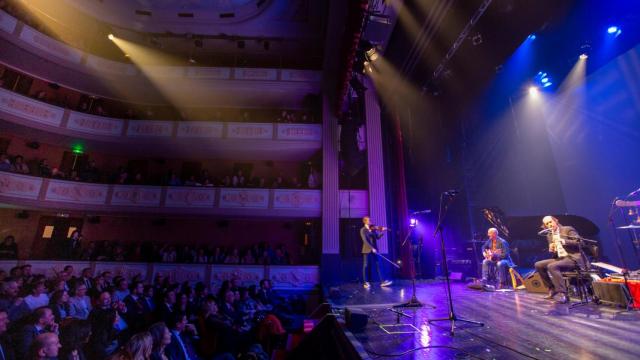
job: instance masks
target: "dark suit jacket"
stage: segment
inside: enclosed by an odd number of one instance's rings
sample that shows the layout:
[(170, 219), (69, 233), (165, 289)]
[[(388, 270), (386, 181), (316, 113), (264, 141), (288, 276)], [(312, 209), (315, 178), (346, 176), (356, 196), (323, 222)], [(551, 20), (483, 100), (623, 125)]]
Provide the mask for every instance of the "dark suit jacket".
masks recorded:
[[(580, 236), (577, 231), (573, 227), (569, 226), (560, 226), (559, 231), (560, 237), (566, 242), (563, 245), (563, 247), (570, 257), (576, 261), (580, 261), (585, 265), (587, 260), (585, 255), (581, 252), (579, 240), (578, 242), (576, 238)], [(547, 238), (548, 244), (553, 243), (553, 233), (551, 232), (547, 234)], [(556, 257), (557, 253), (553, 255)]]
[[(174, 360), (186, 360), (185, 354), (179, 342), (176, 338), (172, 331), (171, 342), (165, 349), (165, 354), (169, 359)], [(189, 355), (190, 360), (198, 360), (199, 358), (196, 353), (196, 350), (191, 337), (183, 333), (181, 336), (182, 341)]]
[(13, 341), (15, 353), (18, 358), (22, 359), (26, 359), (28, 353), (31, 345), (33, 342), (36, 336), (46, 331), (38, 331), (36, 327), (32, 323), (24, 326), (18, 331), (14, 334)]
[(0, 344), (2, 347), (2, 352), (3, 350), (5, 360), (14, 360), (16, 359), (11, 339), (7, 336), (1, 336), (0, 339)]
[(373, 247), (377, 249), (377, 239), (382, 238), (383, 234), (376, 231), (370, 230), (363, 226), (360, 230), (360, 235), (363, 242), (362, 251), (363, 254), (367, 254), (371, 252)]

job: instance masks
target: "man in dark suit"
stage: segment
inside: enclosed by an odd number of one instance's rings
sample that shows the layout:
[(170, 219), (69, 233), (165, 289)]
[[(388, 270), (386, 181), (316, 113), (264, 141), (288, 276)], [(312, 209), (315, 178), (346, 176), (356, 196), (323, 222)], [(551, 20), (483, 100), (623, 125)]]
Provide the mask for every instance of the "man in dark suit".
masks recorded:
[(508, 242), (502, 238), (498, 236), (498, 230), (495, 228), (490, 228), (487, 233), (488, 235), (488, 240), (483, 244), (482, 248), (484, 259), (482, 265), (482, 280), (484, 284), (488, 283), (491, 272), (495, 272), (497, 280), (497, 287), (500, 288), (505, 280), (507, 270), (512, 264), (510, 256), (510, 251)]
[(40, 307), (35, 310), (33, 314), (33, 321), (30, 323), (23, 326), (14, 336), (15, 351), (18, 359), (26, 359), (29, 350), (34, 340), (38, 335), (49, 332), (58, 333), (58, 325), (55, 321), (54, 315), (50, 307)]
[(174, 312), (167, 324), (168, 327), (171, 333), (171, 343), (166, 347), (165, 352), (167, 358), (174, 360), (199, 360), (193, 341), (197, 338), (197, 332), (195, 328), (192, 324), (188, 324), (186, 315), (184, 313)]
[(140, 281), (134, 281), (131, 287), (131, 292), (124, 300), (127, 310), (124, 316), (133, 333), (143, 330), (146, 321), (151, 310), (148, 307), (144, 297), (144, 284)]
[[(375, 263), (376, 269), (378, 274), (378, 278), (382, 281), (381, 286), (388, 286), (392, 284), (392, 282), (388, 280), (382, 280), (382, 275), (381, 275), (379, 262), (375, 254), (377, 253), (377, 240), (383, 236), (383, 233), (379, 232), (375, 229), (372, 229), (370, 225), (370, 218), (366, 216), (362, 219), (363, 223), (363, 226), (360, 230), (360, 236), (363, 243), (362, 247), (363, 261), (363, 266), (362, 266), (364, 286), (366, 289), (370, 288), (370, 284), (367, 280), (367, 267), (369, 263)], [(386, 230), (383, 227), (381, 231)]]
[(567, 226), (562, 226), (556, 218), (552, 216), (545, 216), (542, 221), (544, 230), (540, 234), (546, 233), (549, 248), (549, 252), (553, 254), (553, 258), (536, 262), (535, 267), (539, 273), (544, 284), (550, 289), (548, 295), (545, 299), (553, 300), (556, 295), (559, 295), (556, 301), (558, 303), (567, 303), (568, 301), (566, 285), (560, 274), (564, 271), (569, 271), (579, 266), (583, 267), (585, 263), (586, 259), (580, 248), (579, 239), (579, 235), (573, 227)]

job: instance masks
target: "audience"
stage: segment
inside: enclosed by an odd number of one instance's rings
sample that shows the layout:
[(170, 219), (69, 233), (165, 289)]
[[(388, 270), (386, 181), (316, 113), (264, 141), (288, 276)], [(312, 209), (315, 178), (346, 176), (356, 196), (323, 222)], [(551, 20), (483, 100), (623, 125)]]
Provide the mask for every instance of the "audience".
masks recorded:
[[(55, 358), (68, 360), (111, 359), (234, 359), (248, 353), (258, 354), (261, 359), (270, 357), (262, 349), (283, 346), (287, 330), (299, 331), (302, 326), (291, 319), (300, 318), (301, 311), (293, 311), (301, 300), (293, 297), (287, 300), (274, 293), (268, 280), (261, 281), (259, 292), (243, 286), (235, 278), (222, 284), (219, 297), (211, 295), (204, 284), (175, 283), (158, 273), (151, 284), (145, 284), (139, 276), (128, 278), (117, 276), (111, 282), (112, 273), (104, 272), (92, 277), (90, 268), (82, 269), (81, 276), (73, 277), (74, 269), (69, 264), (51, 280), (40, 274), (32, 274), (29, 264), (11, 269), (11, 276), (0, 281), (0, 348), (6, 359), (44, 359)], [(23, 288), (31, 290), (29, 296), (23, 300), (18, 296)], [(46, 298), (45, 281), (51, 283), (51, 296)], [(47, 299), (48, 306), (29, 308), (40, 303), (42, 299)], [(92, 300), (86, 295), (89, 285), (95, 295)], [(70, 298), (65, 285), (72, 289)], [(17, 325), (8, 330), (10, 321)]]

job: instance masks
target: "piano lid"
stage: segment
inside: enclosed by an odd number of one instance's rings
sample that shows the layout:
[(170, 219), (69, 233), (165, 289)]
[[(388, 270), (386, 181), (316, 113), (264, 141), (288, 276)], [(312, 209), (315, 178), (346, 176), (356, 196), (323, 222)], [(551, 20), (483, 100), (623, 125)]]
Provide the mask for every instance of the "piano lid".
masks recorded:
[[(502, 237), (509, 240), (538, 238), (537, 234), (541, 229), (541, 224), (542, 218), (546, 215), (520, 216), (506, 216), (504, 212), (498, 207), (488, 207), (481, 210), (486, 220), (499, 230)], [(591, 221), (585, 217), (574, 215), (552, 215), (557, 218), (562, 225), (574, 227), (582, 237), (589, 238), (594, 236), (599, 233), (599, 228)], [(540, 239), (545, 239), (541, 236)]]

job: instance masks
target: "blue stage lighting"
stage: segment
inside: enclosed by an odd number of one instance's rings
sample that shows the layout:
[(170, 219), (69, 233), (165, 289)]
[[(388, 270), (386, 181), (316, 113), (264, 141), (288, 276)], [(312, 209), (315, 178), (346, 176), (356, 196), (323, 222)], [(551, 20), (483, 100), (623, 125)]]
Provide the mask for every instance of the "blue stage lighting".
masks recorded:
[(553, 84), (550, 82), (546, 82), (541, 86), (544, 88), (551, 86)]
[(616, 26), (611, 26), (607, 28), (607, 32), (608, 34), (616, 37), (620, 35), (622, 31), (620, 27)]
[(532, 33), (533, 34), (530, 34), (527, 38), (527, 39), (532, 40), (532, 41), (536, 39), (537, 36), (536, 35)]
[(410, 218), (410, 222), (409, 226), (412, 227), (416, 227), (418, 223), (418, 220), (415, 218)]
[(549, 79), (546, 77), (545, 77), (541, 79), (541, 83), (542, 83), (544, 84), (549, 82)]

